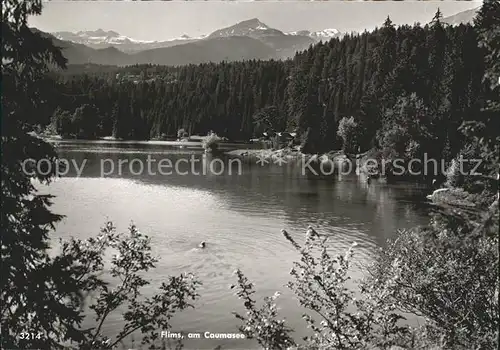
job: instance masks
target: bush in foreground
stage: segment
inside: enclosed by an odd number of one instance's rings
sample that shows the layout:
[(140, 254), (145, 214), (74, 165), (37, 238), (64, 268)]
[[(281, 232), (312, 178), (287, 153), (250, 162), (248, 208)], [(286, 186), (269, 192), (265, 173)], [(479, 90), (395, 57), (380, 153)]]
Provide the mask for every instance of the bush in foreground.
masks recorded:
[[(240, 329), (247, 337), (256, 339), (264, 349), (284, 349), (295, 347), (306, 349), (363, 349), (373, 347), (387, 350), (395, 346), (413, 346), (413, 329), (401, 325), (399, 321), (404, 319), (397, 311), (397, 304), (388, 302), (388, 293), (373, 293), (371, 286), (362, 284), (357, 297), (355, 292), (349, 289), (345, 284), (351, 279), (349, 274), (353, 253), (352, 246), (344, 255), (334, 256), (329, 253), (327, 239), (308, 238), (304, 246), (300, 246), (287, 232), (283, 232), (287, 240), (296, 248), (300, 255), (300, 262), (296, 262), (290, 273), (294, 280), (287, 285), (296, 295), (300, 304), (312, 313), (303, 315), (307, 327), (311, 329), (311, 335), (305, 338), (305, 344), (296, 344), (291, 335), (292, 330), (286, 326), (284, 320), (277, 320), (276, 295), (266, 299), (263, 307), (257, 308), (255, 301), (250, 298), (253, 288), (241, 271), (237, 271), (238, 279), (237, 296), (244, 300), (244, 305), (247, 310), (246, 316), (236, 313), (236, 317), (244, 322)], [(399, 276), (395, 274), (385, 281), (387, 290), (391, 290), (391, 286)]]
[[(22, 339), (15, 334), (17, 327), (2, 327), (2, 346), (8, 348), (63, 348), (67, 347), (83, 349), (113, 349), (135, 333), (140, 333), (141, 345), (147, 345), (151, 349), (156, 348), (160, 342), (159, 330), (170, 330), (170, 319), (179, 311), (192, 307), (191, 302), (197, 299), (197, 287), (200, 283), (191, 275), (170, 276), (159, 288), (158, 293), (151, 297), (144, 297), (140, 292), (151, 283), (143, 277), (144, 272), (154, 268), (158, 260), (152, 255), (150, 239), (139, 232), (135, 226), (130, 226), (128, 233), (118, 235), (112, 223), (108, 222), (97, 237), (85, 240), (73, 239), (62, 243), (60, 253), (52, 259), (47, 259), (38, 270), (38, 274), (29, 277), (31, 284), (45, 286), (46, 290), (39, 290), (40, 296), (47, 292), (50, 297), (44, 310), (32, 310), (13, 309), (7, 305), (2, 306), (2, 313), (15, 315), (21, 312), (26, 313), (25, 318), (24, 331), (35, 328), (40, 335), (32, 339)], [(102, 329), (109, 315), (121, 312), (125, 324), (120, 332), (110, 337), (103, 334)], [(88, 317), (93, 317), (95, 326), (87, 329), (81, 327), (86, 313)], [(111, 265), (105, 257), (108, 253), (112, 254)], [(1, 321), (14, 321), (14, 316)], [(49, 324), (45, 320), (52, 320)]]
[[(380, 254), (370, 270), (370, 275), (360, 284), (359, 297), (346, 287), (353, 253), (352, 246), (345, 254), (335, 257), (329, 253), (326, 239), (308, 239), (302, 248), (288, 233), (284, 232), (285, 237), (300, 253), (300, 262), (296, 262), (290, 273), (294, 280), (287, 285), (295, 294), (301, 306), (312, 312), (302, 317), (312, 332), (301, 344), (296, 344), (291, 335), (292, 331), (277, 315), (276, 295), (271, 298), (266, 298), (263, 306), (258, 308), (250, 296), (254, 293), (253, 286), (241, 271), (237, 271), (238, 281), (237, 296), (244, 300), (246, 315), (235, 314), (244, 324), (239, 328), (249, 338), (255, 338), (264, 349), (486, 349), (496, 349), (499, 323), (498, 295), (499, 291), (498, 264), (498, 201), (490, 207), (488, 212), (473, 218), (468, 215), (452, 215), (448, 213), (436, 215), (428, 227), (402, 231)], [(422, 327), (414, 328), (406, 325), (403, 313), (422, 317), (426, 321)]]
[(470, 349), (496, 349), (499, 323), (498, 295), (499, 291), (498, 262), (498, 204), (494, 203), (488, 211), (478, 216), (478, 220), (469, 218), (472, 214), (465, 211), (454, 210), (453, 214), (436, 214), (430, 226), (420, 229), (404, 230), (380, 255), (371, 283), (378, 290), (386, 290), (385, 276), (396, 273), (400, 275), (397, 283), (392, 285), (388, 292), (392, 301), (398, 303), (403, 311), (421, 316), (426, 319), (426, 333), (429, 340), (442, 342), (445, 348)]

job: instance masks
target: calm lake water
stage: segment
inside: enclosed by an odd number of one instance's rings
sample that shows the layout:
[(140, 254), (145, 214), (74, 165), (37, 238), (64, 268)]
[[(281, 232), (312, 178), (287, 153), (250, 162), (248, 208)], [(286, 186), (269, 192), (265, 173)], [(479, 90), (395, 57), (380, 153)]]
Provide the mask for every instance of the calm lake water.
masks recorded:
[[(74, 166), (70, 164), (69, 173), (41, 190), (55, 195), (53, 211), (67, 216), (57, 227), (54, 237), (68, 238), (72, 236), (86, 238), (97, 234), (106, 220), (112, 220), (120, 231), (125, 231), (132, 221), (152, 239), (153, 251), (160, 259), (157, 268), (147, 275), (153, 283), (144, 293), (150, 296), (159, 284), (169, 276), (187, 272), (194, 272), (204, 285), (199, 290), (201, 297), (193, 309), (174, 316), (172, 331), (225, 333), (238, 331), (239, 321), (232, 315), (233, 311), (242, 312), (244, 307), (228, 286), (236, 281), (233, 271), (239, 267), (255, 285), (258, 298), (280, 291), (282, 295), (278, 300), (282, 315), (296, 331), (297, 338), (306, 334), (301, 310), (293, 296), (285, 287), (293, 261), (298, 260), (298, 254), (279, 232), (283, 227), (300, 243), (304, 241), (307, 226), (312, 225), (318, 232), (331, 236), (331, 250), (343, 254), (353, 241), (358, 243), (355, 252), (354, 281), (363, 278), (363, 267), (370, 263), (376, 250), (399, 229), (424, 224), (427, 220), (426, 189), (412, 184), (385, 185), (377, 183), (367, 184), (356, 177), (317, 179), (302, 175), (300, 167), (290, 164), (261, 166), (254, 163), (232, 164), (226, 159), (216, 162), (212, 170), (219, 172), (224, 165), (223, 174), (216, 175), (197, 161), (193, 169), (185, 162), (178, 167), (183, 174), (159, 174), (158, 161), (174, 163), (180, 159), (201, 159), (203, 153), (194, 150), (155, 145), (80, 143), (65, 143), (58, 146), (60, 157), (72, 161), (80, 167), (85, 160), (83, 173), (78, 178)], [(185, 349), (212, 349), (219, 344), (224, 349), (253, 349), (257, 346), (250, 340), (198, 340), (185, 340)], [(104, 334), (116, 334), (122, 326), (119, 313), (110, 316), (104, 327)], [(208, 242), (205, 250), (196, 249), (201, 240)], [(152, 160), (152, 172), (147, 169), (148, 158)], [(88, 319), (86, 324), (93, 326), (93, 319)], [(141, 162), (145, 169), (139, 174)], [(118, 165), (121, 159), (121, 174)]]

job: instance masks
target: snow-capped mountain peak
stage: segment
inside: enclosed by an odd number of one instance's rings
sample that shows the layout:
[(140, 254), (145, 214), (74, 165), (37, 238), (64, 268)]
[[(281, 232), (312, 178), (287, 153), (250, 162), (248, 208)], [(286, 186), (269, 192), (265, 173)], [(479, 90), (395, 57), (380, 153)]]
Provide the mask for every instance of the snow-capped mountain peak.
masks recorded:
[(75, 34), (84, 37), (104, 37), (109, 38), (118, 37), (121, 35), (120, 34), (114, 31), (103, 31), (105, 30), (98, 28), (100, 29), (98, 29), (94, 31), (80, 31)]
[(269, 27), (265, 24), (261, 22), (258, 18), (255, 18), (240, 22), (238, 25), (241, 27), (246, 27), (250, 29), (263, 30), (269, 29)]
[(334, 37), (340, 34), (340, 33), (337, 29), (329, 28), (319, 31), (318, 31), (311, 33), (311, 36), (320, 37)]
[(319, 40), (325, 39), (328, 40), (335, 37), (339, 36), (341, 34), (337, 29), (329, 28), (330, 29), (326, 29), (318, 31), (313, 32), (306, 30), (294, 31), (286, 33), (288, 35), (306, 36)]
[(301, 31), (297, 31), (287, 32), (286, 35), (295, 35), (306, 36), (310, 36), (311, 32), (307, 30), (299, 30)]
[(75, 33), (69, 32), (57, 32), (52, 34), (56, 37), (61, 40), (66, 40), (86, 45), (118, 45), (122, 44), (143, 43), (145, 44), (150, 43), (154, 43), (154, 41), (150, 41), (138, 40), (130, 38), (126, 36), (121, 35), (114, 31), (105, 31), (102, 29), (98, 29), (94, 31), (79, 31)]
[(259, 37), (271, 35), (284, 35), (284, 33), (276, 29), (271, 28), (256, 18), (253, 18), (248, 20), (242, 21), (236, 24), (229, 27), (223, 28), (215, 31), (208, 36), (211, 37), (221, 37), (240, 36), (244, 36)]

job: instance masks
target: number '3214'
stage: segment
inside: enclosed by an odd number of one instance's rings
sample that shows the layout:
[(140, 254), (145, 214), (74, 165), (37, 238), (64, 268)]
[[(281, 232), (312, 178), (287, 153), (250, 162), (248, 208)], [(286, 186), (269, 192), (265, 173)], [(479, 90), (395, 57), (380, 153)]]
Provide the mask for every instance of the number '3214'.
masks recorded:
[(40, 332), (22, 332), (19, 334), (19, 338), (22, 339), (27, 340), (42, 339), (43, 334)]

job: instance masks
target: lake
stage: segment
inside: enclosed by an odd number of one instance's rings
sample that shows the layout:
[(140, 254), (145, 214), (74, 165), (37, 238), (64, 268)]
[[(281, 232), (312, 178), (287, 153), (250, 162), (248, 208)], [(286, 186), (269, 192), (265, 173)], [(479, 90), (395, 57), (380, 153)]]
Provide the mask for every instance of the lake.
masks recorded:
[[(428, 209), (425, 197), (429, 190), (416, 184), (400, 183), (392, 185), (360, 181), (355, 175), (342, 178), (313, 178), (303, 175), (297, 164), (257, 164), (248, 162), (238, 163), (226, 158), (209, 158), (215, 165), (211, 168), (199, 160), (204, 156), (199, 150), (154, 144), (69, 142), (58, 144), (59, 156), (79, 166), (84, 165), (81, 177), (71, 163), (67, 174), (40, 191), (55, 195), (53, 211), (67, 216), (57, 227), (53, 238), (86, 238), (97, 234), (106, 220), (112, 220), (120, 231), (125, 231), (132, 220), (140, 230), (151, 237), (154, 254), (160, 257), (157, 268), (148, 274), (153, 284), (143, 293), (151, 296), (157, 286), (170, 275), (193, 271), (203, 283), (199, 291), (201, 297), (193, 309), (174, 316), (172, 331), (225, 333), (238, 331), (239, 322), (230, 312), (243, 312), (242, 304), (229, 286), (237, 281), (232, 272), (239, 267), (255, 285), (258, 297), (269, 296), (278, 290), (283, 294), (278, 300), (281, 314), (295, 330), (298, 337), (306, 334), (301, 310), (293, 296), (285, 287), (293, 261), (299, 260), (298, 254), (279, 232), (284, 228), (300, 243), (304, 241), (307, 226), (312, 225), (319, 233), (331, 236), (331, 249), (341, 255), (353, 242), (357, 242), (353, 280), (363, 278), (363, 267), (371, 262), (377, 248), (381, 246), (400, 229), (426, 223)], [(224, 349), (256, 349), (255, 342), (248, 340), (215, 340), (193, 339), (185, 341), (185, 349), (212, 349), (219, 344)], [(119, 313), (110, 316), (103, 329), (106, 335), (116, 334), (121, 328)], [(168, 165), (171, 170), (183, 159), (176, 172), (160, 171), (156, 165), (146, 171), (148, 159), (150, 163)], [(207, 243), (206, 249), (196, 249), (201, 240)], [(192, 167), (186, 159), (197, 160)], [(90, 318), (85, 325), (93, 325)]]

